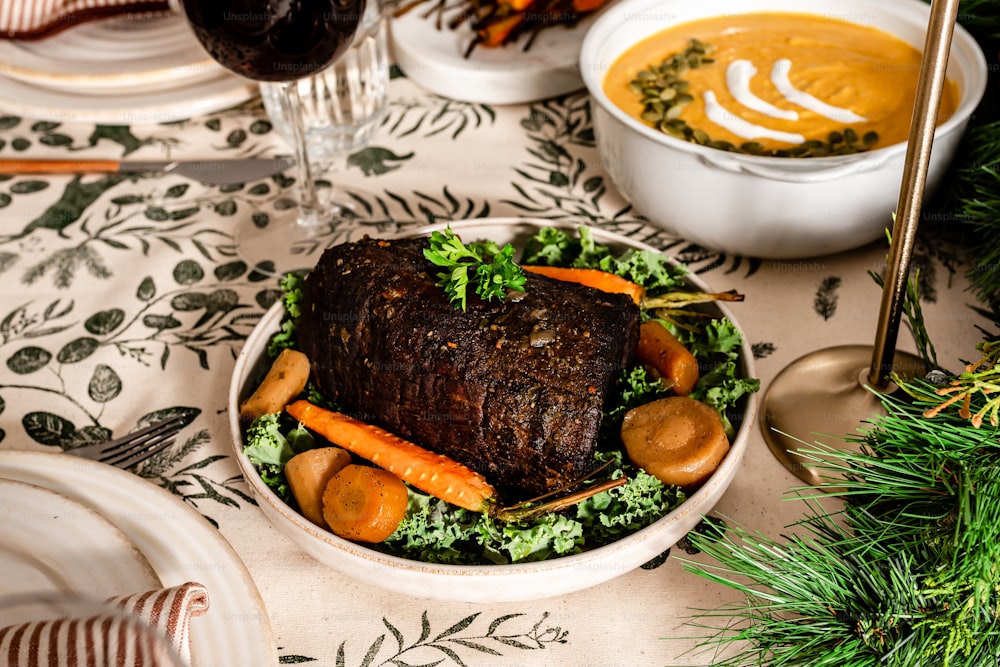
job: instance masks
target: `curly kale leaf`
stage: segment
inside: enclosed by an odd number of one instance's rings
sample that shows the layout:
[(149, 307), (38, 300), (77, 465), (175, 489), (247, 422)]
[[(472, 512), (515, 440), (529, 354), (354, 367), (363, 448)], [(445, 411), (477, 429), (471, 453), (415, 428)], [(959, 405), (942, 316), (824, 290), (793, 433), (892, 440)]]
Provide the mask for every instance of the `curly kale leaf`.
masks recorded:
[(606, 544), (647, 526), (669, 513), (686, 499), (685, 493), (677, 487), (665, 484), (641, 469), (624, 461), (621, 450), (599, 454), (598, 458), (604, 461), (613, 460), (617, 469), (614, 478), (625, 474), (629, 480), (624, 484), (602, 492), (582, 501), (576, 505), (576, 514), (591, 545)]
[(284, 292), (282, 299), (285, 310), (285, 314), (280, 325), (280, 331), (273, 336), (268, 345), (267, 351), (268, 357), (275, 358), (284, 348), (296, 348), (298, 319), (302, 313), (300, 309), (305, 281), (304, 277), (297, 273), (288, 273), (280, 280), (279, 285)]
[(697, 336), (691, 332), (675, 329), (675, 335), (699, 358), (703, 372), (690, 396), (711, 405), (721, 415), (728, 434), (732, 435), (735, 430), (728, 417), (728, 411), (736, 406), (742, 397), (759, 391), (760, 381), (756, 378), (741, 377), (738, 366), (739, 353), (743, 342), (743, 336), (732, 321), (724, 318), (710, 321)]
[(685, 285), (684, 277), (688, 272), (684, 266), (672, 264), (667, 257), (659, 253), (643, 250), (629, 249), (616, 258), (611, 252), (609, 247), (596, 242), (589, 227), (582, 226), (577, 229), (577, 237), (562, 229), (542, 228), (526, 244), (520, 263), (529, 265), (536, 264), (565, 267), (600, 269), (620, 276), (638, 284), (654, 293), (674, 289)]
[(315, 446), (314, 438), (300, 423), (291, 428), (280, 413), (264, 414), (255, 419), (247, 430), (243, 452), (257, 469), (266, 485), (287, 503), (295, 505), (284, 472), (284, 465), (296, 454)]
[(584, 541), (580, 524), (567, 516), (556, 513), (550, 513), (525, 522), (502, 522), (485, 515), (458, 508), (424, 494), (411, 490), (407, 515), (394, 532), (382, 545), (388, 552), (430, 563), (461, 565), (476, 564), (502, 564), (543, 560), (552, 556), (576, 553)]

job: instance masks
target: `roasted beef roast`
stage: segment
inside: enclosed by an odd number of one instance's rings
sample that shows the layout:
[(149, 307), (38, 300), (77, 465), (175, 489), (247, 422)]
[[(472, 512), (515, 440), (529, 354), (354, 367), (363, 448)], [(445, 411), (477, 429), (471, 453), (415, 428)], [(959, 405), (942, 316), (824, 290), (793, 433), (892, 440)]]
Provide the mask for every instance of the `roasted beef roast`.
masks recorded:
[(505, 300), (482, 301), (469, 289), (467, 311), (457, 310), (435, 279), (436, 268), (423, 255), (427, 239), (383, 240), (368, 239), (329, 248), (306, 280), (298, 335), (300, 347), (311, 359), (313, 380), (324, 394), (337, 401), (346, 412), (457, 460), (484, 474), (507, 502), (538, 496), (591, 472), (606, 395), (633, 354), (638, 337), (639, 311), (629, 297), (529, 274), (524, 292), (511, 292)]

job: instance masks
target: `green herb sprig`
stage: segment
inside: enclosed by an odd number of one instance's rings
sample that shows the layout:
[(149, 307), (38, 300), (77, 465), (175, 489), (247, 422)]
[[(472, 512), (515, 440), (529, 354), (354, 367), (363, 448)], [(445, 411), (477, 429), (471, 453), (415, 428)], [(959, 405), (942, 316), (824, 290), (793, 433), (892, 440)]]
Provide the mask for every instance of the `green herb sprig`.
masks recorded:
[(451, 302), (463, 311), (467, 310), (467, 289), (471, 281), (475, 288), (475, 293), (485, 300), (504, 298), (509, 290), (524, 291), (526, 277), (522, 269), (514, 260), (514, 247), (509, 243), (502, 247), (491, 241), (464, 243), (450, 227), (442, 231), (432, 232), (429, 241), (430, 247), (424, 250), (424, 256), (435, 265), (446, 269), (437, 273), (438, 285), (444, 288)]

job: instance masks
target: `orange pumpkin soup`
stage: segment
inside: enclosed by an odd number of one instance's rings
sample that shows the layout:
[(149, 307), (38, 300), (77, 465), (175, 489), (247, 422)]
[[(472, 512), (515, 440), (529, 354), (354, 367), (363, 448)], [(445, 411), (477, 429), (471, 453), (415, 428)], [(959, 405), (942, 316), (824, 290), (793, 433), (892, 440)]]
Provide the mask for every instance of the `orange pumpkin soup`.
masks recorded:
[[(869, 149), (887, 146), (907, 140), (922, 56), (919, 50), (887, 32), (830, 17), (804, 13), (764, 12), (708, 18), (684, 23), (650, 36), (627, 50), (611, 66), (602, 84), (611, 101), (628, 113), (642, 120), (645, 108), (639, 85), (631, 85), (671, 55), (684, 53), (694, 39), (710, 47), (702, 64), (677, 73), (683, 84), (685, 104), (671, 113), (671, 118), (715, 142), (728, 142), (736, 147), (752, 142), (765, 151), (779, 151), (811, 141), (826, 141), (832, 132), (869, 138)], [(956, 84), (949, 80), (942, 96), (939, 124), (954, 112), (959, 98)], [(655, 112), (644, 121), (658, 126)]]

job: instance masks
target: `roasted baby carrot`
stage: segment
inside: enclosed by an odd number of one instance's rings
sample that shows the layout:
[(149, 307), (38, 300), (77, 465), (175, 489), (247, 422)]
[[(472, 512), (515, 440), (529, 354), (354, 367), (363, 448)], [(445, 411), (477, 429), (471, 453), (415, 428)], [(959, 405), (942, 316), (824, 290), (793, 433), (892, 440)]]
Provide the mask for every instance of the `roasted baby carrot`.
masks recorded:
[(521, 265), (525, 271), (546, 276), (554, 279), (582, 284), (605, 292), (626, 294), (632, 298), (636, 304), (641, 304), (645, 291), (643, 287), (618, 275), (597, 269), (569, 267), (559, 267), (539, 265)]
[(478, 31), (478, 44), (488, 47), (494, 48), (503, 45), (508, 39), (515, 28), (524, 21), (524, 12), (518, 12), (505, 17), (491, 22)]
[(639, 362), (655, 369), (667, 385), (671, 385), (674, 392), (679, 395), (687, 395), (695, 388), (700, 376), (699, 364), (696, 358), (663, 324), (655, 320), (648, 320), (640, 325), (640, 333), (638, 345), (636, 349), (636, 357)]
[(323, 493), (323, 517), (333, 533), (348, 540), (373, 543), (381, 542), (391, 535), (405, 516), (407, 510), (408, 494), (406, 486), (398, 476), (384, 469), (350, 463), (330, 479)]
[(430, 451), (394, 434), (341, 413), (325, 409), (302, 399), (287, 406), (287, 412), (307, 428), (321, 435), (331, 442), (397, 475), (411, 485), (431, 495), (468, 510), (489, 513), (498, 501), (496, 491), (483, 476), (451, 458)]

